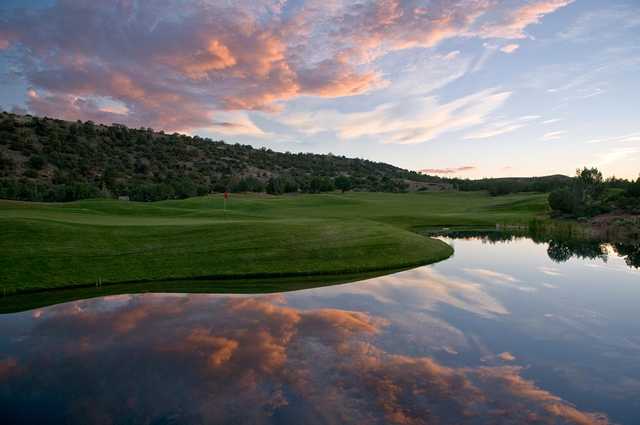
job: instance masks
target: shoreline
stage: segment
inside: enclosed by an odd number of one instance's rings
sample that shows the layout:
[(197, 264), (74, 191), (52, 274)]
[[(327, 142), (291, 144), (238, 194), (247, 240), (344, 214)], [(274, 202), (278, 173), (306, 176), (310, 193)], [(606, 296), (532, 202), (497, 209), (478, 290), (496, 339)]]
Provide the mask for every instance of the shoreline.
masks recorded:
[(16, 313), (77, 300), (127, 294), (156, 293), (217, 294), (264, 294), (295, 291), (357, 282), (388, 275), (441, 262), (451, 258), (454, 252), (453, 248), (444, 242), (438, 241), (450, 248), (448, 253), (437, 259), (392, 267), (376, 268), (361, 271), (280, 273), (208, 276), (115, 282), (96, 284), (73, 285), (51, 288), (28, 288), (0, 296), (0, 315)]

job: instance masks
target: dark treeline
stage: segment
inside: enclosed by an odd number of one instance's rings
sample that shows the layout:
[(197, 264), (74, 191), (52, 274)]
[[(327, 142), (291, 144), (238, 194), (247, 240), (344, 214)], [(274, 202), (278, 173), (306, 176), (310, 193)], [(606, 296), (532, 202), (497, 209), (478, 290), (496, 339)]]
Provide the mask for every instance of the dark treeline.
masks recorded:
[(340, 156), (303, 153), (281, 153), (266, 149), (256, 149), (247, 145), (229, 144), (204, 138), (158, 132), (148, 129), (130, 129), (121, 125), (106, 126), (89, 122), (71, 122), (54, 119), (23, 116), (3, 112), (0, 116), (0, 198), (36, 201), (68, 201), (87, 198), (128, 196), (131, 200), (149, 201), (196, 196), (214, 192), (264, 192), (275, 194), (298, 192), (315, 193), (342, 190), (397, 192), (407, 191), (411, 185), (432, 183), (437, 185), (440, 179), (406, 170), (387, 164)]
[(585, 218), (608, 213), (619, 212), (629, 213), (635, 215), (640, 214), (640, 177), (634, 181), (630, 181), (613, 177), (604, 180), (602, 173), (596, 168), (577, 169), (576, 176), (565, 185), (552, 191), (549, 195), (549, 204), (554, 214), (574, 218)]
[(540, 177), (516, 178), (489, 178), (474, 180), (452, 178), (448, 179), (444, 178), (440, 181), (450, 184), (454, 189), (462, 191), (488, 191), (492, 196), (497, 196), (520, 192), (534, 192), (549, 193), (549, 203), (552, 210), (556, 215), (561, 215), (570, 218), (591, 217), (602, 214), (616, 211), (640, 214), (640, 177), (634, 181), (612, 177), (604, 179), (602, 173), (595, 168), (578, 169), (574, 177), (555, 175)]
[(507, 195), (511, 193), (526, 192), (541, 192), (546, 193), (568, 184), (571, 179), (567, 176), (561, 175), (550, 175), (552, 176), (534, 177), (518, 177), (496, 178), (488, 178), (473, 180), (467, 179), (449, 178), (442, 179), (458, 190), (463, 191), (487, 191), (493, 196)]

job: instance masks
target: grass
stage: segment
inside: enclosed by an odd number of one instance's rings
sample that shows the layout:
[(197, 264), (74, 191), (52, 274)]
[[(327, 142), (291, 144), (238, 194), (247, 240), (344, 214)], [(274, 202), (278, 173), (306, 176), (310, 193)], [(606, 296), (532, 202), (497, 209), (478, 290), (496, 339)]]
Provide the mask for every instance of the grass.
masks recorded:
[[(199, 280), (193, 289), (203, 290), (205, 279), (211, 292), (234, 285), (239, 293), (250, 287), (259, 292), (261, 281), (266, 289), (275, 278), (286, 280), (273, 286), (279, 290), (297, 287), (290, 280), (296, 277), (304, 286), (311, 276), (345, 276), (362, 275), (410, 267), (442, 260), (451, 255), (452, 249), (442, 242), (419, 235), (415, 230), (426, 226), (492, 226), (498, 223), (524, 223), (546, 211), (546, 197), (536, 194), (522, 194), (491, 198), (483, 193), (413, 193), (409, 194), (349, 193), (339, 194), (283, 196), (247, 195), (232, 195), (226, 214), (222, 209), (222, 196), (144, 203), (109, 200), (91, 200), (57, 204), (0, 201), (0, 291), (9, 295), (75, 287), (83, 288), (120, 283), (156, 282), (154, 288), (160, 289), (159, 281)], [(189, 292), (189, 283), (180, 284), (180, 291)], [(226, 286), (216, 281), (233, 281), (238, 283)]]

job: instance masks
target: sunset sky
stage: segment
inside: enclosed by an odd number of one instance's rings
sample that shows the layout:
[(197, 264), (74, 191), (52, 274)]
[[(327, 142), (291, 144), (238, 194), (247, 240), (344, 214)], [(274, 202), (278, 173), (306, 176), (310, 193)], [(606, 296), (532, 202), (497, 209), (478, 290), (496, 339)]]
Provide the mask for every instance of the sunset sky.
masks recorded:
[(640, 170), (640, 3), (636, 0), (437, 0), (425, 1), (381, 0), (193, 0), (2, 0), (0, 7), (0, 106), (4, 110), (69, 119), (90, 120), (188, 133), (282, 151), (330, 153), (367, 158), (433, 174), (474, 178), (486, 176), (572, 174), (579, 166), (598, 166), (607, 175), (635, 178)]

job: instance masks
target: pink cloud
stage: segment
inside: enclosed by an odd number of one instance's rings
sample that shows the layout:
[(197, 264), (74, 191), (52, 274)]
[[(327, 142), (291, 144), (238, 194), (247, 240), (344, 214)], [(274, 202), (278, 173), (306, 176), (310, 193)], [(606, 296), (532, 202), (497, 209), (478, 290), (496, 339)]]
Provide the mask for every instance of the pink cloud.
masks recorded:
[[(331, 98), (362, 94), (386, 84), (372, 60), (389, 52), (417, 47), (429, 48), (448, 38), (469, 36), (520, 38), (525, 27), (570, 2), (566, 0), (536, 1), (515, 9), (489, 1), (437, 0), (422, 8), (413, 1), (377, 0), (365, 3), (308, 1), (285, 12), (281, 5), (264, 2), (184, 2), (176, 0), (152, 0), (135, 3), (123, 0), (97, 2), (86, 0), (65, 0), (29, 12), (17, 10), (5, 18), (0, 36), (0, 49), (13, 48), (21, 59), (23, 77), (38, 91), (39, 97), (28, 97), (27, 105), (33, 113), (70, 119), (115, 120), (131, 126), (151, 126), (162, 129), (186, 131), (211, 125), (218, 110), (279, 110), (282, 102), (304, 94)], [(485, 14), (497, 11), (500, 18), (476, 28)], [(100, 108), (106, 100), (124, 105), (117, 110)]]
[(419, 170), (421, 173), (428, 174), (455, 174), (463, 172), (472, 171), (478, 168), (474, 166), (462, 166), (455, 168), (427, 168)]
[(216, 39), (212, 39), (204, 49), (199, 49), (192, 57), (187, 57), (179, 55), (174, 56), (158, 57), (159, 62), (165, 62), (187, 76), (194, 79), (206, 78), (209, 72), (216, 71), (231, 67), (237, 63), (236, 59), (225, 44)]
[(382, 0), (353, 6), (341, 19), (341, 24), (336, 41), (350, 47), (346, 50), (350, 57), (356, 60), (369, 61), (388, 51), (399, 50), (415, 47), (432, 47), (445, 39), (464, 34), (478, 17), (490, 9), (491, 3), (487, 1), (468, 2), (460, 1), (435, 1), (427, 8), (415, 7), (413, 2), (398, 0)]
[(573, 3), (574, 0), (533, 0), (513, 10), (507, 12), (498, 20), (484, 24), (477, 32), (477, 34), (487, 38), (501, 38), (514, 39), (525, 38), (524, 29), (530, 25), (539, 23), (545, 15), (552, 13), (561, 8)]
[(512, 53), (516, 51), (519, 47), (519, 45), (517, 44), (508, 44), (500, 48), (501, 51), (505, 53)]

